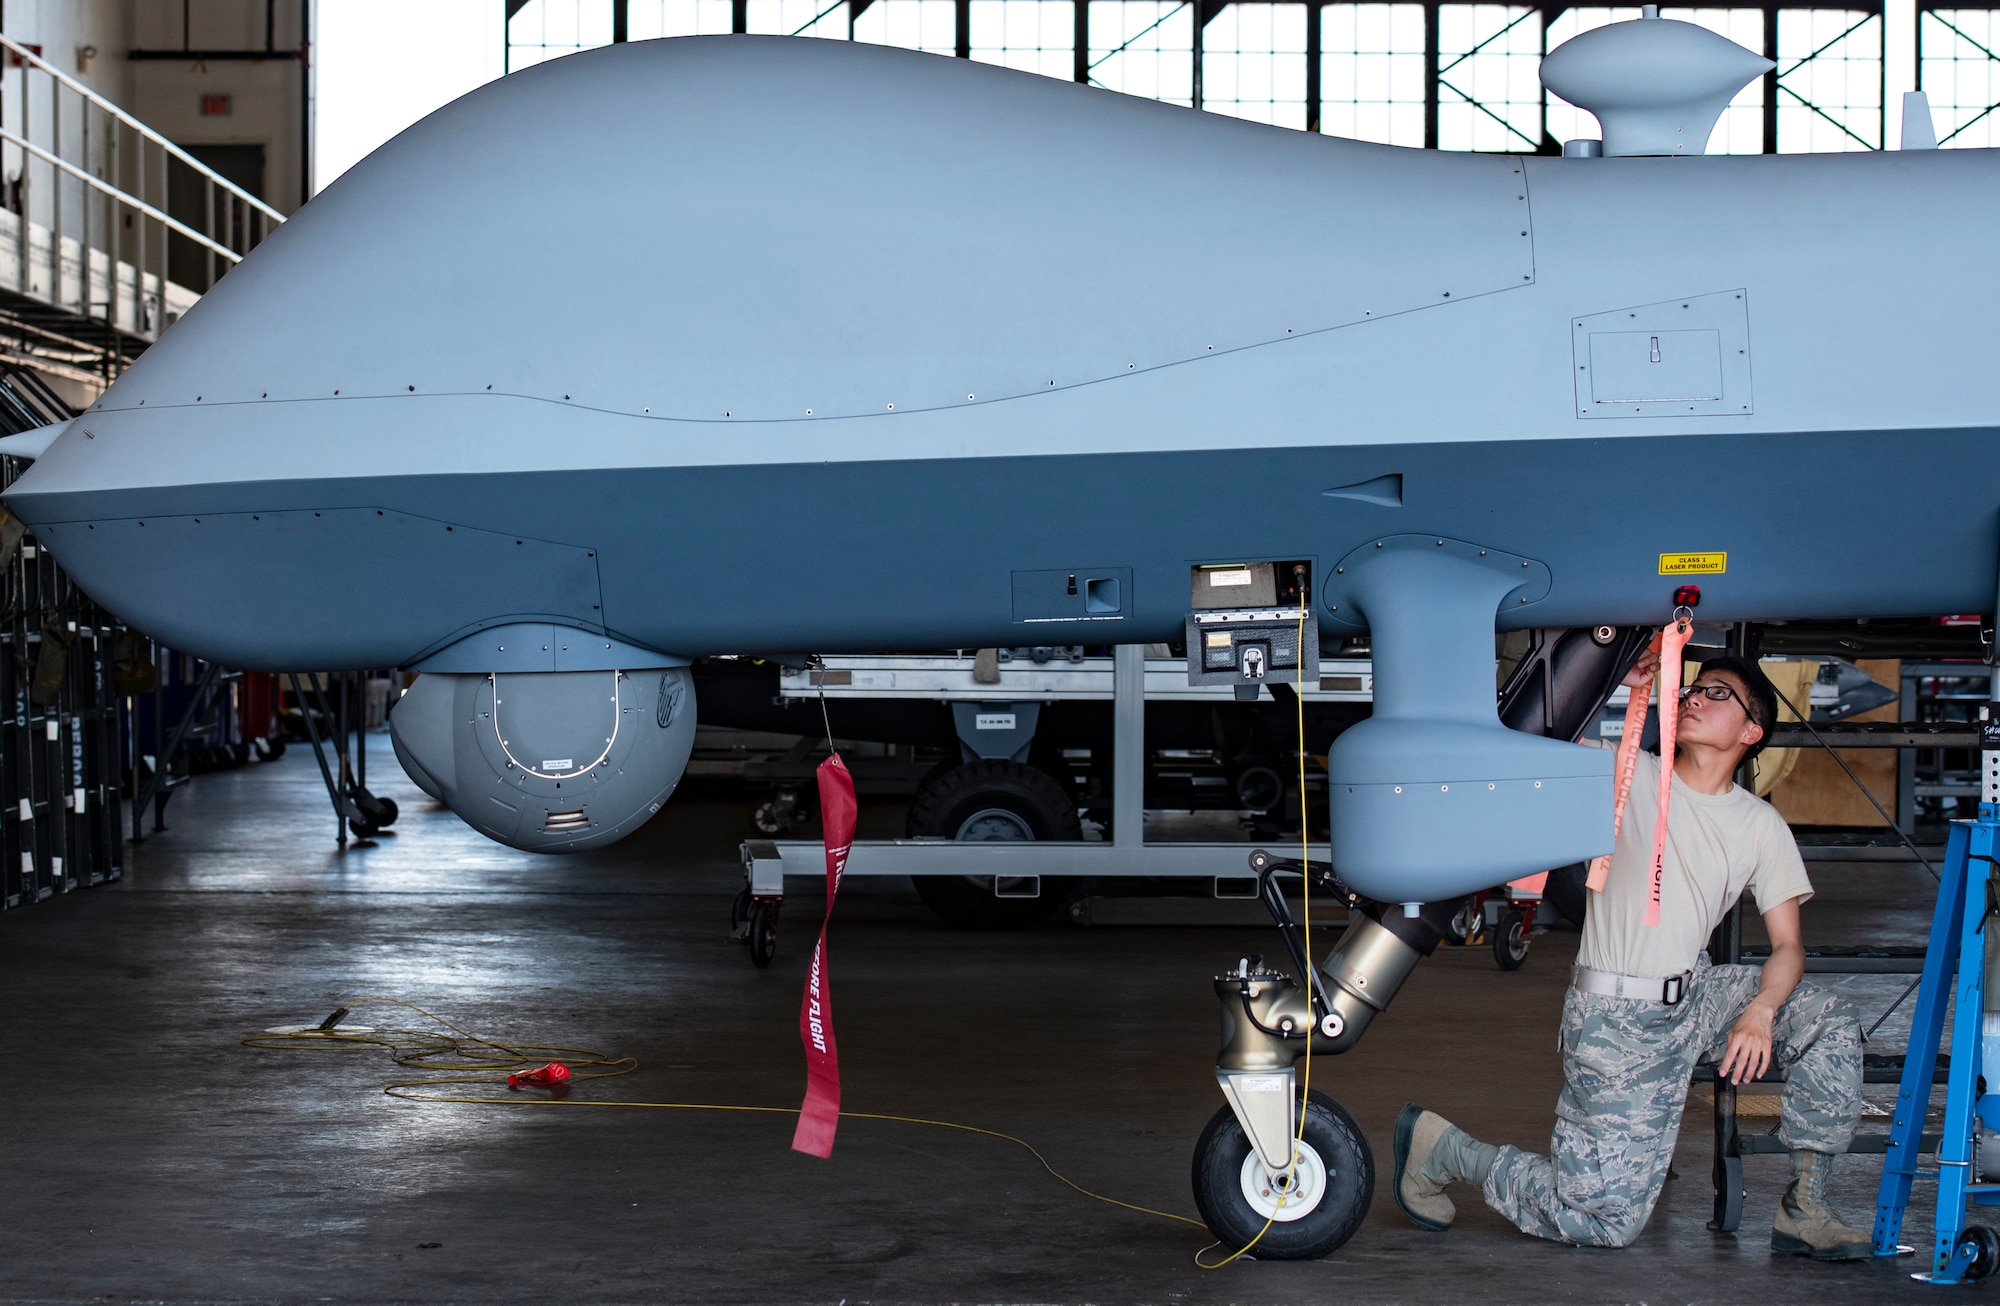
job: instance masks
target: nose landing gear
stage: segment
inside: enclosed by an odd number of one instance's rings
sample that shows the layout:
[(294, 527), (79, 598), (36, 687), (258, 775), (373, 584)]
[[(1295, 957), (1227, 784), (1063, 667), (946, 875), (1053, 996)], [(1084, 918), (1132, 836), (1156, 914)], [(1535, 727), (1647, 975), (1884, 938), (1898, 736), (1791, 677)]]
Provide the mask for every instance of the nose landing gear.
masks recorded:
[[(1215, 1073), (1228, 1103), (1210, 1120), (1195, 1148), (1192, 1176), (1196, 1205), (1213, 1234), (1231, 1251), (1253, 1245), (1250, 1255), (1267, 1259), (1315, 1259), (1340, 1247), (1360, 1226), (1373, 1196), (1374, 1164), (1366, 1139), (1349, 1114), (1334, 1099), (1300, 1084), (1296, 1066), (1310, 1046), (1316, 1056), (1346, 1052), (1388, 1003), (1414, 966), (1442, 940), (1459, 903), (1426, 904), (1413, 916), (1361, 900), (1339, 882), (1328, 863), (1278, 859), (1260, 849), (1250, 859), (1262, 899), (1278, 927), (1297, 975), (1312, 976), (1310, 997), (1293, 977), (1249, 958), (1214, 981), (1223, 1016), (1223, 1044)], [(1280, 873), (1299, 874), (1349, 908), (1349, 924), (1322, 967), (1313, 967), (1303, 935), (1275, 878)]]

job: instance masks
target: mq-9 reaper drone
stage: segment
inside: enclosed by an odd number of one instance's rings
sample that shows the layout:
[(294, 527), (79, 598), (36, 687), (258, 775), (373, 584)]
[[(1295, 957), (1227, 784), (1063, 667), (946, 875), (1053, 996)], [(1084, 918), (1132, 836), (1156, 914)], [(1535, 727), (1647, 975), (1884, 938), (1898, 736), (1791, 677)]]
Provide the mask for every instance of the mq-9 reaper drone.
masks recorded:
[[(1407, 150), (1275, 129), (959, 60), (848, 43), (737, 36), (624, 44), (551, 62), (476, 90), (390, 141), (280, 227), (77, 420), (26, 441), (48, 446), (6, 501), (97, 601), (175, 648), (239, 668), (409, 668), (422, 673), (392, 719), (411, 776), (475, 827), (510, 846), (560, 853), (620, 838), (667, 800), (688, 757), (695, 718), (689, 660), (724, 653), (1165, 641), (1190, 629), (1190, 578), (1222, 563), (1298, 576), (1309, 615), (1253, 605), (1190, 644), (1197, 671), (1292, 680), (1323, 635), (1370, 633), (1375, 711), (1330, 751), (1332, 865), (1357, 910), (1305, 1003), (1298, 978), (1246, 967), (1218, 982), (1229, 1036), (1218, 1070), (1229, 1103), (1199, 1145), (1196, 1195), (1217, 1233), (1278, 1257), (1323, 1255), (1358, 1227), (1373, 1181), (1367, 1145), (1341, 1108), (1315, 1093), (1296, 1155), (1298, 1054), (1349, 1047), (1436, 938), (1435, 903), (1610, 849), (1611, 754), (1501, 725), (1494, 708), (1494, 630), (1613, 630), (1565, 641), (1605, 693), (1686, 570), (1705, 587), (1703, 616), (1732, 620), (1983, 612), (1995, 594), (2000, 160), (1986, 150), (1698, 158), (1722, 106), (1766, 63), (1699, 27), (1651, 18), (1586, 32), (1544, 61), (1547, 84), (1603, 121), (1602, 149), (1549, 158)], [(1917, 492), (1852, 473), (1881, 456), (1952, 470)]]

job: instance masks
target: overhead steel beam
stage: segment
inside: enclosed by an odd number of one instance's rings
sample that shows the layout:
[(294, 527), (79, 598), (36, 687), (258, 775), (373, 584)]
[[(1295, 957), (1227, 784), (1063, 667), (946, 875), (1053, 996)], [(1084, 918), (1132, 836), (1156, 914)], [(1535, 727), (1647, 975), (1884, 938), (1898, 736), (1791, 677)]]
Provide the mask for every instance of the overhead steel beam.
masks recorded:
[(1306, 69), (1306, 132), (1319, 133), (1321, 122), (1322, 76), (1322, 0), (1307, 0)]
[(1424, 45), (1424, 148), (1437, 149), (1439, 142), (1439, 109), (1440, 39), (1439, 5), (1431, 4), (1425, 6)]

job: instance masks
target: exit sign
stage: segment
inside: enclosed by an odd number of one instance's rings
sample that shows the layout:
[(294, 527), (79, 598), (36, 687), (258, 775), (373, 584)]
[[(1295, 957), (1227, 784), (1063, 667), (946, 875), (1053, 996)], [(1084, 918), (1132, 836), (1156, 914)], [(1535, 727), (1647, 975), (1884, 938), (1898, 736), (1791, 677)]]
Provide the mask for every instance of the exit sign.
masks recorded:
[(229, 116), (232, 111), (232, 96), (225, 94), (205, 94), (200, 97), (200, 115), (205, 116)]

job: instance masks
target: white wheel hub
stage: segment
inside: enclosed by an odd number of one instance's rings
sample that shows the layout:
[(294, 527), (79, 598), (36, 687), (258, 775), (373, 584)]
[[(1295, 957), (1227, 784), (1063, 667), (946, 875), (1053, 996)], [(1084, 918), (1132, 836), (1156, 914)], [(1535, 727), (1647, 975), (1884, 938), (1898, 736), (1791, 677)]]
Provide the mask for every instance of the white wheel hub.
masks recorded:
[(1286, 1223), (1300, 1219), (1313, 1212), (1325, 1196), (1328, 1178), (1324, 1162), (1313, 1147), (1301, 1140), (1297, 1144), (1296, 1162), (1291, 1169), (1273, 1172), (1268, 1169), (1254, 1147), (1245, 1158), (1240, 1175), (1241, 1187), (1245, 1200), (1258, 1217)]

